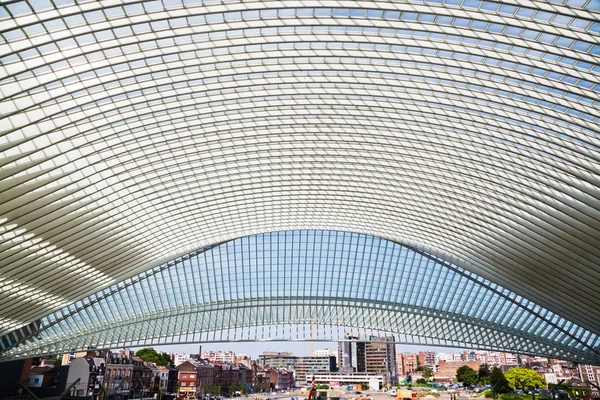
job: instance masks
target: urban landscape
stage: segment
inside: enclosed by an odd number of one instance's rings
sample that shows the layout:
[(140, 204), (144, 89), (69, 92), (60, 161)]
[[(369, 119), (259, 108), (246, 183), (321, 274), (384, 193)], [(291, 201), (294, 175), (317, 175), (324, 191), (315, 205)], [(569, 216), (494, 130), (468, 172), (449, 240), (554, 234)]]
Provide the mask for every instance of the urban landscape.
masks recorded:
[[(600, 367), (553, 359), (490, 351), (437, 352), (433, 351), (397, 352), (393, 337), (362, 337), (349, 335), (334, 349), (318, 349), (305, 356), (284, 352), (265, 351), (253, 360), (247, 354), (228, 351), (203, 351), (200, 345), (196, 354), (166, 353), (152, 349), (90, 351), (54, 357), (28, 359), (20, 361), (22, 368), (14, 368), (14, 362), (0, 364), (0, 394), (7, 398), (18, 398), (23, 395), (97, 400), (168, 399), (194, 399), (236, 397), (306, 399), (312, 386), (324, 397), (370, 400), (374, 398), (427, 398), (460, 396), (485, 398), (498, 397), (504, 400), (539, 398), (586, 399), (600, 397)], [(5, 396), (16, 388), (17, 396)]]

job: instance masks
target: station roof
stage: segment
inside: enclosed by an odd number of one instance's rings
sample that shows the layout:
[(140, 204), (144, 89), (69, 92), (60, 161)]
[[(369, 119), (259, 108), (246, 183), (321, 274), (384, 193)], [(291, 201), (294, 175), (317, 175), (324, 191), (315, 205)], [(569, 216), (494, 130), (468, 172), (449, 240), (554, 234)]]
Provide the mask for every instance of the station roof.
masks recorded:
[(380, 237), (437, 257), (501, 286), (596, 335), (600, 334), (600, 158), (599, 146), (600, 54), (600, 1), (594, 0), (510, 1), (452, 0), (354, 1), (93, 1), (33, 0), (0, 3), (0, 335), (7, 334), (112, 285), (191, 252), (247, 235), (295, 229), (349, 231)]

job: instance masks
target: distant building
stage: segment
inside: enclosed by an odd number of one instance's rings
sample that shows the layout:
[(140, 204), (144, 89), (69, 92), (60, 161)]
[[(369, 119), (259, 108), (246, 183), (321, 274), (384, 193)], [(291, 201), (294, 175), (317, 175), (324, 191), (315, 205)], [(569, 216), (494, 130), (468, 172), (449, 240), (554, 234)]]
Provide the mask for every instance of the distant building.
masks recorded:
[(436, 355), (436, 352), (431, 351), (427, 351), (423, 352), (423, 351), (418, 353), (419, 364), (422, 365), (434, 365), (438, 363), (438, 359)]
[(404, 353), (402, 354), (398, 353), (396, 359), (396, 363), (398, 372), (397, 376), (405, 377), (413, 373), (418, 367), (418, 358), (416, 354), (412, 353)]
[(456, 377), (456, 373), (457, 369), (465, 365), (469, 366), (476, 371), (478, 370), (481, 364), (479, 360), (471, 361), (448, 361), (440, 360), (436, 366), (433, 374), (436, 381), (440, 381), (447, 382), (453, 381)]
[(201, 384), (198, 378), (198, 371), (200, 363), (194, 360), (187, 360), (175, 368), (178, 370), (179, 395), (184, 396), (195, 396), (201, 389)]
[(295, 377), (293, 371), (285, 369), (282, 369), (278, 371), (277, 383), (275, 389), (280, 390), (286, 390), (295, 387)]
[(394, 380), (397, 375), (396, 364), (395, 338), (391, 337), (381, 337), (371, 336), (363, 338), (357, 335), (348, 334), (343, 341), (338, 342), (338, 354), (339, 370), (344, 373), (357, 372), (384, 372), (389, 374)]
[(268, 367), (275, 368), (279, 368), (294, 369), (297, 357), (291, 353), (287, 352), (263, 352), (258, 359), (258, 365)]
[(132, 388), (132, 381), (134, 378), (134, 367), (132, 357), (132, 352), (126, 350), (122, 350), (110, 354), (106, 359), (106, 366), (104, 387), (108, 390), (113, 391), (117, 397), (126, 397), (130, 395)]
[(462, 354), (458, 353), (437, 352), (435, 356), (435, 362), (437, 363), (442, 360), (443, 361), (461, 361), (462, 359)]
[(328, 385), (332, 387), (354, 386), (358, 390), (362, 390), (362, 385), (368, 385), (369, 389), (374, 390), (379, 390), (386, 387), (390, 383), (390, 377), (388, 373), (351, 372), (351, 373), (338, 372), (336, 373), (318, 373), (314, 374), (316, 384), (321, 385)]
[[(306, 385), (307, 379), (315, 373), (325, 373), (337, 371), (337, 362), (335, 356), (325, 356), (301, 357), (295, 356), (288, 352), (263, 352), (259, 357), (258, 363), (262, 367), (268, 367), (277, 370), (284, 370), (293, 371), (295, 380), (299, 385)], [(271, 386), (274, 390), (277, 385), (277, 379), (274, 378), (269, 380)], [(265, 375), (264, 370), (262, 375)]]
[(170, 375), (172, 368), (164, 366), (156, 366), (157, 372), (154, 377), (155, 380), (158, 380), (158, 388), (159, 392), (172, 392), (169, 388)]
[(519, 363), (518, 359), (518, 355), (510, 353), (500, 353), (500, 365), (513, 366), (517, 366)]
[(338, 363), (339, 371), (344, 373), (359, 372), (366, 372), (366, 342), (362, 341), (359, 341), (359, 336), (347, 335), (344, 341), (338, 342)]
[(462, 360), (472, 362), (477, 361), (477, 353), (474, 351), (464, 351)]
[(252, 362), (251, 357), (244, 353), (237, 353), (235, 359), (235, 363), (238, 364), (242, 364), (248, 368), (252, 369)]
[(317, 349), (319, 350), (314, 350), (312, 356), (315, 357), (328, 357), (333, 356), (337, 358), (338, 353), (336, 350), (326, 349)]
[(595, 398), (600, 397), (600, 366), (597, 366), (582, 364), (578, 366), (581, 378), (586, 385), (590, 388), (590, 395)]
[(203, 353), (202, 358), (210, 362), (227, 363), (234, 363), (236, 358), (235, 353), (229, 351), (225, 352), (221, 351), (209, 351)]
[(254, 384), (257, 391), (270, 391), (274, 390), (277, 383), (278, 378), (278, 374), (277, 369), (269, 367), (260, 367), (256, 372), (254, 376), (255, 380)]
[(366, 372), (385, 372), (389, 374), (393, 382), (397, 376), (396, 373), (396, 354), (395, 339), (392, 337), (371, 337), (371, 341), (367, 343), (365, 348), (366, 352)]
[(170, 357), (173, 361), (173, 365), (176, 367), (180, 365), (189, 360), (190, 360), (190, 355), (184, 354), (174, 354)]
[(302, 385), (308, 384), (312, 376), (313, 375), (319, 373), (328, 373), (337, 371), (337, 367), (336, 358), (333, 356), (326, 356), (324, 357), (297, 357), (294, 365), (295, 377), (296, 382)]

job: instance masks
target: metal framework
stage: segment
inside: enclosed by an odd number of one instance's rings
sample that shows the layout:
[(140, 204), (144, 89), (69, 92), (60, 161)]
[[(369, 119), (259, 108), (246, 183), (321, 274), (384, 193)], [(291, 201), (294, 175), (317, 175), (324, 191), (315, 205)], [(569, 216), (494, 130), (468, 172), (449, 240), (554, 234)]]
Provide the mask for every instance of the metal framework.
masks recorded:
[(598, 0), (512, 0), (500, 2), (477, 0), (297, 1), (185, 0), (143, 1), (4, 0), (0, 8), (0, 336), (36, 325), (35, 321), (110, 286), (193, 251), (252, 234), (293, 229), (350, 231), (382, 237), (446, 261), (526, 298), (595, 336), (600, 334), (600, 128), (600, 4)]
[(399, 342), (489, 349), (564, 358), (591, 363), (600, 363), (600, 337), (493, 283), (432, 256), (381, 238), (354, 233), (330, 231), (286, 231), (243, 237), (206, 250), (195, 252), (116, 285), (43, 318), (27, 329), (4, 336), (0, 342), (0, 359), (62, 353), (81, 349), (197, 342), (267, 340), (307, 340), (310, 323), (319, 325), (317, 340), (342, 340), (346, 331), (392, 333)]

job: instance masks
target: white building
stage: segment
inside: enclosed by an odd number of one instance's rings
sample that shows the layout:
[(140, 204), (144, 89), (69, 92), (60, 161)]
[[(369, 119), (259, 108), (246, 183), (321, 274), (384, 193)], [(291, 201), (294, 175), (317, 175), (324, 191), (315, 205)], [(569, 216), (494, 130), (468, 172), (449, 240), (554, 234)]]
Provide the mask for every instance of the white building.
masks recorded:
[(190, 360), (190, 356), (186, 354), (174, 354), (172, 358), (175, 367), (189, 360)]
[(458, 361), (462, 360), (462, 355), (459, 353), (451, 353), (439, 352), (437, 353), (436, 354), (436, 363), (439, 363), (440, 360), (447, 361)]
[(202, 358), (207, 360), (210, 362), (233, 363), (235, 362), (235, 353), (230, 351), (225, 352), (221, 351), (209, 351), (203, 353)]
[(546, 372), (543, 373), (543, 376), (547, 384), (556, 384), (558, 383), (558, 379), (556, 375), (553, 371), (552, 369), (547, 369)]
[(328, 357), (333, 356), (337, 358), (338, 354), (338, 352), (337, 350), (325, 349), (316, 349), (318, 350), (314, 350), (312, 356), (315, 357)]
[(170, 369), (166, 367), (162, 366), (155, 366), (158, 371), (156, 374), (159, 380), (159, 390), (164, 391), (166, 391), (168, 386), (169, 375)]
[(389, 373), (376, 373), (360, 372), (358, 373), (314, 373), (315, 381), (315, 385), (328, 385), (334, 388), (336, 387), (351, 386), (366, 384), (369, 386), (369, 390), (379, 390), (386, 387), (390, 382), (390, 378)]

